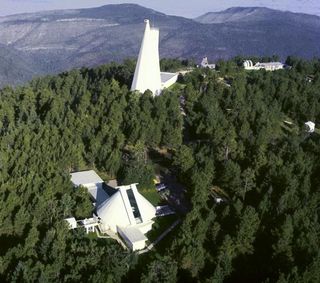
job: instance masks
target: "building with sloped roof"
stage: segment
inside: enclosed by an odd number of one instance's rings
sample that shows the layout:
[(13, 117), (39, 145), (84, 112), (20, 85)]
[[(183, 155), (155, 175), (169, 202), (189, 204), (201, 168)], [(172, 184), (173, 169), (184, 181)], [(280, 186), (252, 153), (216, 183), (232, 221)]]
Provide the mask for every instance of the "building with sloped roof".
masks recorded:
[(132, 184), (127, 186), (119, 186), (117, 192), (99, 206), (97, 208), (96, 213), (100, 223), (99, 227), (102, 233), (106, 233), (110, 230), (119, 234), (133, 250), (144, 248), (147, 238), (143, 235), (152, 229), (153, 220), (152, 219), (156, 217), (156, 210), (154, 206), (139, 193), (136, 186), (138, 184)]
[(156, 216), (156, 208), (137, 191), (137, 184), (132, 184), (125, 186), (117, 186), (110, 192), (106, 190), (106, 185), (96, 172), (92, 170), (77, 172), (71, 173), (71, 181), (75, 187), (82, 186), (87, 188), (90, 195), (94, 202), (95, 208), (95, 213), (93, 218), (83, 220), (80, 224), (89, 232), (93, 232), (96, 226), (102, 233), (111, 234), (118, 233), (121, 237), (132, 250), (137, 250), (145, 248), (147, 238), (145, 234), (152, 229), (153, 220)]

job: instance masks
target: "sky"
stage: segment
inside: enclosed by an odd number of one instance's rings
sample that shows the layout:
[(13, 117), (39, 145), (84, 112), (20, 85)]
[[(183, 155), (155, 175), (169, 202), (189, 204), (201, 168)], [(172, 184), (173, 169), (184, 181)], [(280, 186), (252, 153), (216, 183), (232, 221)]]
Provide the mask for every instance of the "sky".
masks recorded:
[(282, 10), (289, 10), (289, 11), (320, 15), (320, 0), (127, 0), (123, 1), (119, 0), (41, 0), (0, 0), (0, 16), (19, 13), (41, 11), (45, 10), (64, 9), (81, 8), (96, 7), (109, 4), (130, 3), (134, 3), (172, 15), (176, 15), (193, 18), (208, 12), (220, 11), (231, 7), (240, 6), (246, 7), (253, 6), (262, 6)]

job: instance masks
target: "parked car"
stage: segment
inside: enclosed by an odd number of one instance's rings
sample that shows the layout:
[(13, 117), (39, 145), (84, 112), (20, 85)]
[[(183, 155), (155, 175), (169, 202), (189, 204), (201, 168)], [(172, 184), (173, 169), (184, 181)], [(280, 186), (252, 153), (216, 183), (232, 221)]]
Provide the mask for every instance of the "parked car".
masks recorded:
[(156, 183), (156, 189), (159, 193), (160, 192), (166, 189), (168, 187), (164, 186), (166, 185), (162, 183), (158, 183), (157, 185)]

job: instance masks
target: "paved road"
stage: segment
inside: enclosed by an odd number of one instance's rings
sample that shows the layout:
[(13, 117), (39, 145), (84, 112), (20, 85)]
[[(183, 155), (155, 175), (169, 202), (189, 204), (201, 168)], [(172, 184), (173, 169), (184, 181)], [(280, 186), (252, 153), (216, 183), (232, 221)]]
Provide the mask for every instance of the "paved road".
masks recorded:
[(154, 247), (156, 245), (169, 233), (181, 222), (181, 219), (179, 219), (172, 223), (169, 228), (165, 231), (153, 242), (145, 248), (145, 249), (138, 252), (139, 255), (151, 251)]

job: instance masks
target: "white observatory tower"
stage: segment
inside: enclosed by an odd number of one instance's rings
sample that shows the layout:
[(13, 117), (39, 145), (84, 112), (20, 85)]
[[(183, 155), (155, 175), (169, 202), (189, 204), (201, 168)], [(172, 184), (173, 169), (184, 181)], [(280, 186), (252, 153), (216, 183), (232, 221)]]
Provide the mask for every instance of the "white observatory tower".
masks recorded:
[(162, 87), (161, 82), (160, 68), (159, 57), (159, 29), (154, 28), (150, 26), (149, 20), (145, 19), (145, 30), (144, 35), (141, 46), (137, 63), (131, 88), (131, 92), (136, 90), (143, 93), (148, 89), (153, 92), (154, 95), (159, 95)]

